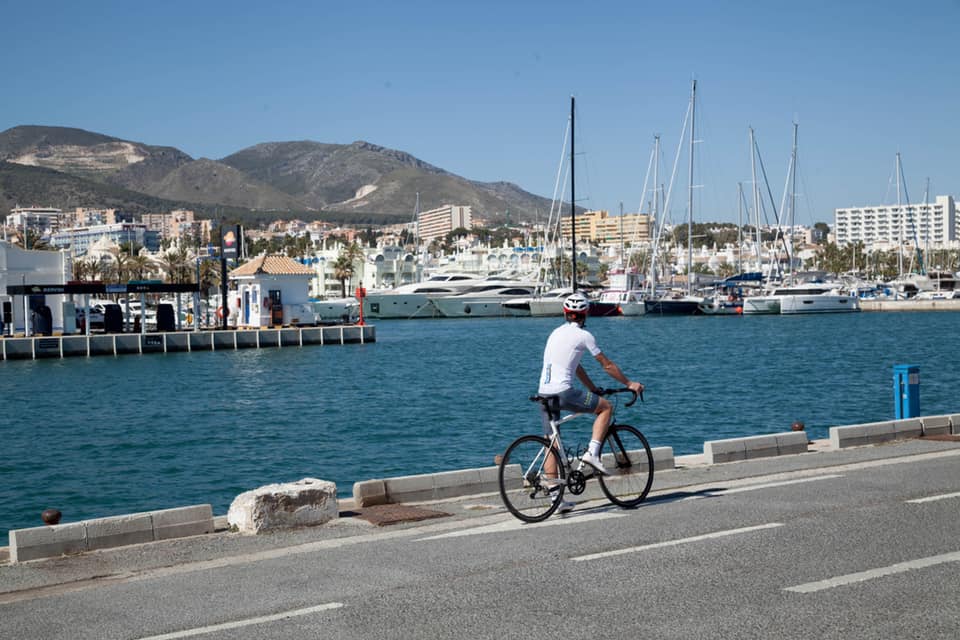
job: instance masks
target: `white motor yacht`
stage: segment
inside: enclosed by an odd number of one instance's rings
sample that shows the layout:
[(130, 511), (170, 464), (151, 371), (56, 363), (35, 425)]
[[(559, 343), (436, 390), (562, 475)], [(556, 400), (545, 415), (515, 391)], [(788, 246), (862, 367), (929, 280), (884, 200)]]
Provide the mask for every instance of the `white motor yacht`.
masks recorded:
[(507, 315), (540, 317), (549, 316), (561, 316), (563, 301), (572, 293), (572, 289), (568, 287), (552, 289), (541, 294), (526, 298), (512, 298), (501, 303)]
[(395, 318), (402, 319), (432, 317), (439, 315), (436, 309), (430, 302), (432, 297), (446, 295), (453, 295), (482, 280), (477, 276), (464, 273), (438, 273), (421, 282), (402, 285), (394, 289), (379, 291), (370, 291), (364, 299), (364, 313), (366, 317), (382, 319)]
[(828, 283), (804, 283), (777, 287), (770, 294), (746, 297), (743, 301), (743, 313), (747, 315), (762, 314), (777, 314), (786, 315), (820, 313), (839, 313), (860, 311), (860, 306), (856, 295), (844, 293), (835, 285)]
[(456, 295), (433, 297), (431, 303), (443, 317), (493, 317), (514, 315), (501, 305), (510, 299), (531, 298), (536, 292), (537, 283), (505, 280), (499, 281), (492, 280), (477, 284)]

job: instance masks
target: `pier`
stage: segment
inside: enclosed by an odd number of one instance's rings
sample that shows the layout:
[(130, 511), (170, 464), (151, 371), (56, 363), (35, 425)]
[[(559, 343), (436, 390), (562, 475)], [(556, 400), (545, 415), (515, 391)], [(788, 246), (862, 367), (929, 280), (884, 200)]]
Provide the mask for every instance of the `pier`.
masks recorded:
[(376, 341), (375, 325), (341, 325), (334, 326), (184, 331), (176, 332), (10, 337), (0, 340), (0, 360), (13, 360), (132, 354), (277, 348), (290, 347), (360, 344)]
[(897, 300), (868, 299), (860, 301), (861, 311), (884, 311), (888, 312), (907, 311), (960, 311), (960, 299), (915, 299)]

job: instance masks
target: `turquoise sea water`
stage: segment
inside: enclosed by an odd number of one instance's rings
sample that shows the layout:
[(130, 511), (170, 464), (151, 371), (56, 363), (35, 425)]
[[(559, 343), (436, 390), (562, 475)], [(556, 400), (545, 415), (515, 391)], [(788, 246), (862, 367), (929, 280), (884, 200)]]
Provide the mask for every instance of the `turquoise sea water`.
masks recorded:
[[(515, 436), (540, 429), (535, 406), (526, 399), (536, 390), (543, 344), (556, 319), (490, 319), (378, 321), (376, 344), (358, 345), (0, 362), (3, 402), (0, 424), (0, 545), (6, 544), (7, 530), (41, 525), (39, 514), (50, 506), (61, 510), (66, 521), (210, 502), (217, 514), (225, 513), (235, 495), (265, 484), (314, 477), (335, 481), (342, 496), (350, 495), (356, 480), (492, 465), (494, 458)], [(620, 412), (620, 420), (640, 426), (654, 446), (672, 446), (676, 454), (699, 453), (705, 440), (785, 431), (799, 418), (813, 438), (826, 437), (828, 427), (893, 418), (893, 364), (919, 364), (921, 373), (921, 410), (924, 415), (960, 412), (959, 315), (951, 313), (862, 313), (831, 316), (802, 316), (590, 318), (588, 325), (602, 347), (631, 377), (647, 384), (646, 402)], [(588, 440), (590, 421), (582, 420), (566, 432)], [(585, 364), (599, 383), (615, 386), (588, 357)]]

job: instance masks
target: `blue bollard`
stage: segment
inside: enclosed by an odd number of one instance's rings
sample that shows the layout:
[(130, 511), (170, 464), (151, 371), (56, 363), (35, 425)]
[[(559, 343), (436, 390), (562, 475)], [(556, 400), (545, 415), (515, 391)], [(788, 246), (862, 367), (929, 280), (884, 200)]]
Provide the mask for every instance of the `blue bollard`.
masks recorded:
[(920, 416), (919, 392), (919, 367), (915, 365), (894, 365), (894, 387), (895, 409), (895, 419), (915, 418)]

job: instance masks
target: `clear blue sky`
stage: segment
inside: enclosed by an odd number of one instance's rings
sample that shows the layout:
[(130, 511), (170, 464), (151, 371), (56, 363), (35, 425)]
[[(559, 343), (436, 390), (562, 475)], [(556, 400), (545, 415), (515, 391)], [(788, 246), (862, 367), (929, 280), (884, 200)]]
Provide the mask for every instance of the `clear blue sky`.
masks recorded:
[[(956, 0), (852, 2), (511, 2), (489, 1), (319, 2), (20, 2), (1, 0), (3, 53), (0, 57), (0, 130), (23, 124), (72, 126), (149, 144), (175, 146), (194, 157), (220, 158), (260, 142), (296, 140), (342, 143), (362, 140), (397, 149), (472, 180), (513, 182), (537, 195), (552, 196), (571, 96), (577, 97), (577, 200), (585, 207), (635, 211), (643, 200), (642, 187), (654, 134), (661, 134), (667, 169), (676, 151), (692, 78), (698, 81), (697, 219), (736, 221), (738, 181), (751, 188), (747, 126), (754, 126), (774, 196), (779, 204), (789, 160), (793, 120), (800, 124), (797, 223), (832, 222), (835, 207), (896, 202), (893, 180), (896, 152), (901, 152), (910, 201), (922, 201), (928, 176), (931, 194), (960, 195), (960, 55), (957, 38), (960, 6)], [(686, 196), (682, 189), (674, 194), (673, 218), (683, 220)]]

